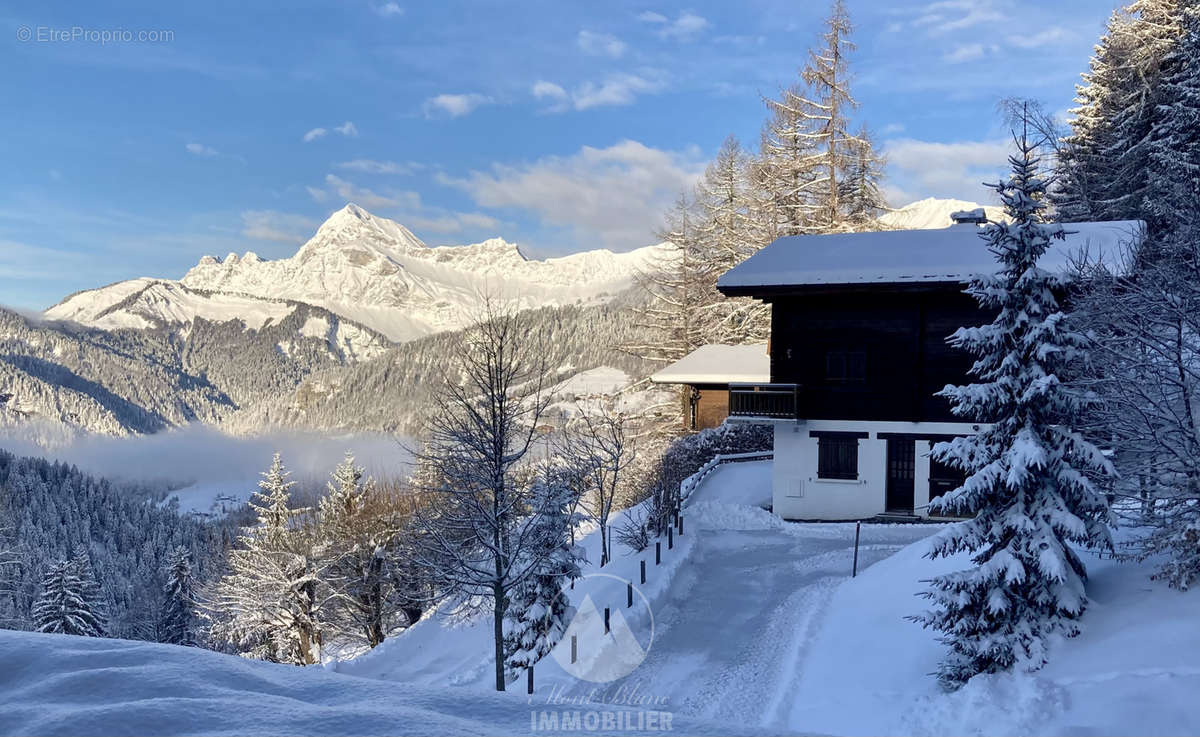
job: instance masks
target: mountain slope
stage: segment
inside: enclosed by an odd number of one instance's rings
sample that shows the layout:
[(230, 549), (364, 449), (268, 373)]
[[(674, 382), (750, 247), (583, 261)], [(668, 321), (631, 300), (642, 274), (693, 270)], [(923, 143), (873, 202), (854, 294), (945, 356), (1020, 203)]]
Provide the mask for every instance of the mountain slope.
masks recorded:
[[(29, 425), (30, 432), (46, 437), (46, 422), (72, 432), (83, 431), (114, 435), (149, 433), (194, 422), (216, 424), (241, 407), (268, 397), (290, 392), (310, 373), (383, 354), (388, 343), (383, 337), (321, 309), (305, 304), (283, 305), (291, 312), (254, 330), (240, 321), (213, 321), (195, 316), (184, 331), (163, 324), (141, 329), (96, 329), (70, 322), (34, 321), (0, 307), (0, 426)], [(346, 342), (354, 335), (363, 340)]]
[(657, 245), (622, 254), (601, 250), (544, 260), (528, 260), (515, 245), (496, 238), (469, 246), (428, 247), (402, 225), (349, 204), (331, 216), (292, 257), (265, 261), (252, 252), (224, 257), (206, 256), (179, 281), (142, 278), (72, 295), (45, 312), (47, 316), (104, 328), (181, 326), (201, 317), (213, 321), (240, 320), (253, 330), (286, 317), (295, 302), (313, 305), (400, 342), (466, 326), (480, 310), (485, 296), (519, 309), (603, 301), (631, 286), (635, 273), (649, 264), (661, 249)]

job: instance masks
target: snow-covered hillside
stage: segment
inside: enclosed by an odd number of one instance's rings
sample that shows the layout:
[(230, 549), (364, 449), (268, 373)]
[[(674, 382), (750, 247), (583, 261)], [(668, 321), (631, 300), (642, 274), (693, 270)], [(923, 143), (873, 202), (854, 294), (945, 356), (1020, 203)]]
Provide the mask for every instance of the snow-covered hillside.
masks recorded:
[(161, 324), (185, 324), (199, 317), (211, 320), (239, 319), (254, 328), (288, 313), (292, 302), (312, 304), (379, 332), (398, 342), (465, 326), (478, 311), (485, 295), (523, 309), (601, 300), (629, 288), (636, 272), (645, 267), (660, 249), (657, 245), (623, 253), (600, 250), (544, 260), (526, 259), (515, 245), (498, 238), (467, 246), (428, 247), (402, 225), (350, 204), (333, 214), (292, 257), (265, 261), (252, 252), (220, 258), (205, 255), (179, 282), (155, 279), (136, 279), (72, 295), (46, 312), (48, 318), (72, 320), (97, 327), (145, 327)]
[(1002, 208), (998, 206), (984, 205), (964, 200), (937, 198), (926, 198), (887, 213), (879, 218), (880, 223), (887, 228), (900, 230), (945, 228), (954, 224), (950, 217), (952, 212), (973, 210), (983, 207), (989, 220), (1000, 221), (1006, 219)]

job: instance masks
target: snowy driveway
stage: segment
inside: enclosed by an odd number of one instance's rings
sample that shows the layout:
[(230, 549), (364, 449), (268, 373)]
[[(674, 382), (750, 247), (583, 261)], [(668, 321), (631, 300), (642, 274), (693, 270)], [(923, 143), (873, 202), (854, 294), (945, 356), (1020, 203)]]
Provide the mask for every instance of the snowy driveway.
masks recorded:
[[(769, 498), (769, 463), (744, 463), (719, 467), (694, 494), (685, 515), (685, 533), (694, 536), (692, 553), (657, 606), (655, 642), (645, 661), (625, 681), (639, 692), (664, 699), (674, 713), (711, 722), (762, 728), (785, 728), (804, 665), (807, 647), (822, 624), (824, 613), (837, 585), (851, 576), (854, 539), (854, 524), (792, 524), (746, 506), (749, 501)], [(863, 525), (859, 564), (860, 570), (939, 529), (932, 525)]]

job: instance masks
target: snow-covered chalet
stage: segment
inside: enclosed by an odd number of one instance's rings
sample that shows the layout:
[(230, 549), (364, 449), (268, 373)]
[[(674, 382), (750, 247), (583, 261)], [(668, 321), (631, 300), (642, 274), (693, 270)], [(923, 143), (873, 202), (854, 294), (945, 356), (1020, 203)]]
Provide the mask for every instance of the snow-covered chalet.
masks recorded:
[[(773, 512), (789, 520), (860, 520), (883, 515), (924, 516), (928, 500), (959, 486), (959, 472), (928, 458), (932, 443), (977, 431), (979, 427), (954, 416), (947, 400), (935, 395), (944, 385), (967, 383), (972, 356), (947, 344), (947, 337), (961, 326), (979, 325), (991, 320), (963, 290), (973, 275), (997, 271), (997, 263), (978, 234), (986, 216), (980, 210), (954, 213), (955, 224), (946, 228), (782, 237), (720, 277), (717, 288), (728, 296), (749, 296), (772, 304), (768, 382), (729, 384), (729, 420), (774, 423)], [(1139, 221), (1068, 224), (1066, 241), (1057, 241), (1040, 263), (1046, 269), (1067, 269), (1078, 256), (1112, 255), (1142, 232)]]

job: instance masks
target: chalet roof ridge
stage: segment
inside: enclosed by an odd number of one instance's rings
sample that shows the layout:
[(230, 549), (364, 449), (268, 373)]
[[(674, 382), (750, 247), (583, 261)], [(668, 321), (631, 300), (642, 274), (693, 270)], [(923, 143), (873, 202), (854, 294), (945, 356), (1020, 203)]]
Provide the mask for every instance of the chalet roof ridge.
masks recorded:
[[(787, 236), (778, 239), (718, 278), (718, 289), (729, 296), (775, 293), (792, 288), (869, 286), (886, 284), (907, 285), (965, 282), (980, 274), (995, 273), (996, 262), (980, 235), (982, 228), (961, 224), (935, 229), (891, 230), (819, 235)], [(1080, 258), (1116, 261), (1124, 248), (1142, 238), (1146, 225), (1140, 220), (1063, 223), (1066, 239), (1054, 242), (1042, 261), (1045, 268), (1064, 270)]]

